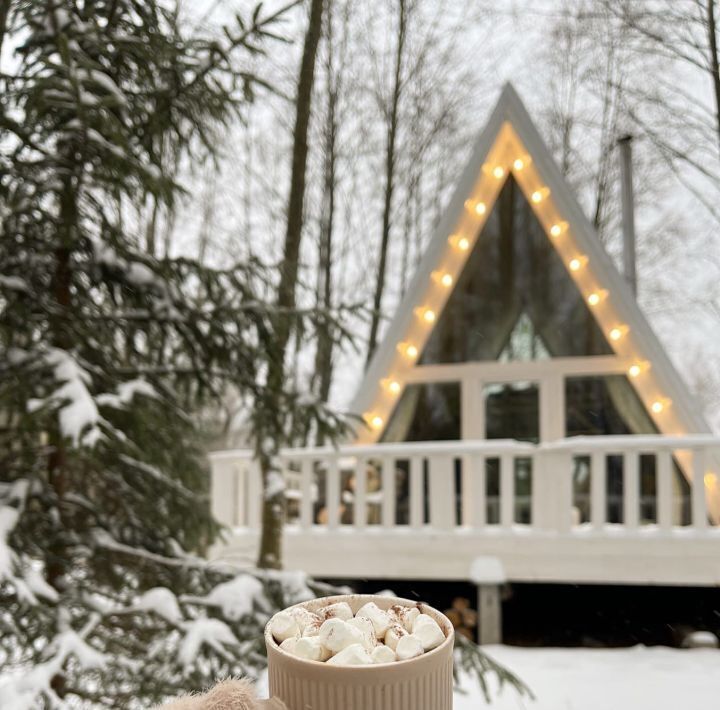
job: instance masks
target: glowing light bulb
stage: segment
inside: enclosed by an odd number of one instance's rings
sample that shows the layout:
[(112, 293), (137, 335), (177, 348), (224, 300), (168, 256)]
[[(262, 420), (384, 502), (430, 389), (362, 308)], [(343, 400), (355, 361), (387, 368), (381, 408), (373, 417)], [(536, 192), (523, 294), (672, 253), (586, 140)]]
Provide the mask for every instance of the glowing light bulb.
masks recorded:
[(478, 202), (475, 206), (475, 211), (477, 215), (481, 216), (485, 214), (486, 210), (486, 206), (484, 202)]
[(609, 331), (609, 336), (611, 340), (616, 341), (621, 339), (625, 332), (625, 328), (621, 327), (616, 327)]
[(652, 411), (657, 414), (661, 413), (664, 410), (665, 406), (663, 402), (659, 400), (653, 402), (651, 406)]
[(540, 203), (543, 199), (543, 195), (542, 191), (538, 190), (534, 192), (533, 192), (531, 196), (531, 198), (532, 202), (536, 204)]
[(558, 237), (560, 235), (562, 231), (562, 227), (558, 224), (553, 224), (550, 230), (550, 234), (554, 237)]
[(493, 174), (495, 178), (500, 179), (504, 176), (505, 172), (505, 171), (503, 167), (498, 165), (493, 170)]
[(370, 422), (371, 426), (375, 429), (377, 429), (381, 428), (384, 422), (383, 421), (382, 417), (376, 415), (371, 418)]
[(388, 384), (388, 388), (390, 392), (394, 394), (398, 394), (400, 392), (401, 388), (400, 383), (397, 381), (392, 381)]
[(568, 265), (570, 270), (576, 272), (574, 271), (578, 271), (582, 266), (582, 262), (581, 259), (577, 258), (574, 258), (569, 261)]
[(428, 323), (433, 323), (435, 320), (436, 316), (433, 310), (428, 309), (424, 311), (422, 316), (424, 320)]
[(413, 345), (408, 345), (405, 351), (407, 355), (409, 358), (413, 358), (417, 357), (418, 353), (417, 347)]
[(628, 370), (628, 375), (633, 378), (639, 376), (642, 370), (641, 366), (639, 364), (635, 363), (635, 364), (631, 365)]
[(520, 158), (518, 158), (514, 161), (513, 166), (515, 170), (522, 170), (524, 166), (524, 161)]
[(463, 237), (458, 240), (457, 244), (459, 249), (463, 251), (465, 251), (469, 249), (470, 244), (469, 240), (465, 237)]
[(449, 288), (453, 283), (453, 278), (451, 274), (447, 273), (443, 274), (440, 280), (442, 285), (445, 287)]
[(601, 298), (599, 293), (595, 292), (592, 293), (588, 295), (587, 301), (590, 306), (595, 306), (600, 303)]

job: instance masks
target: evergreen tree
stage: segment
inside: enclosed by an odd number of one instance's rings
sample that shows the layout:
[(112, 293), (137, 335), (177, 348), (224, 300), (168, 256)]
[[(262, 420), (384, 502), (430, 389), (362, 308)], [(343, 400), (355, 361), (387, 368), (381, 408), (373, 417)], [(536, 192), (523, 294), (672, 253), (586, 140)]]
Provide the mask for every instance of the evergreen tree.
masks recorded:
[[(187, 689), (197, 689), (228, 673), (250, 673), (262, 664), (262, 624), (271, 609), (310, 594), (303, 580), (270, 573), (254, 575), (209, 565), (190, 554), (204, 551), (218, 532), (207, 505), (207, 479), (195, 414), (233, 386), (246, 399), (267, 402), (263, 354), (272, 349), (276, 321), (301, 317), (291, 311), (280, 313), (262, 301), (270, 276), (260, 263), (240, 263), (216, 270), (186, 258), (156, 258), (141, 246), (142, 238), (127, 216), (127, 205), (142, 203), (148, 195), (168, 205), (182, 192), (165, 156), (212, 152), (221, 133), (252, 94), (255, 78), (242, 69), (242, 53), (262, 51), (283, 11), (263, 18), (258, 7), (248, 23), (238, 19), (221, 41), (183, 30), (170, 3), (153, 0), (26, 0), (12, 5), (5, 41), (17, 42), (15, 69), (0, 80), (0, 406), (0, 667), (20, 669), (0, 684), (2, 708), (55, 707), (62, 697), (97, 706), (141, 706)], [(293, 391), (272, 389), (273, 406), (298, 411), (331, 433), (343, 430), (343, 422)], [(262, 423), (249, 418), (257, 450), (267, 449)]]

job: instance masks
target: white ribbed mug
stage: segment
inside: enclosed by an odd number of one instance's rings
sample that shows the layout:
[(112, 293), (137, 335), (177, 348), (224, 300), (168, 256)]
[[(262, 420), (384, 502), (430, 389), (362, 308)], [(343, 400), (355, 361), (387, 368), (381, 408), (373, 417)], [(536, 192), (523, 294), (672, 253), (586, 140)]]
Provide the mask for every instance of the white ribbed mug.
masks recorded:
[(355, 614), (364, 604), (373, 601), (383, 610), (395, 605), (416, 607), (436, 620), (447, 638), (440, 646), (416, 658), (391, 663), (360, 666), (338, 666), (299, 658), (280, 649), (267, 626), (265, 632), (267, 650), (270, 697), (282, 700), (289, 710), (452, 710), (453, 694), (453, 654), (454, 632), (451, 622), (442, 614), (428, 605), (394, 597), (371, 595), (341, 595), (312, 600), (295, 605), (313, 611), (337, 602), (347, 602)]

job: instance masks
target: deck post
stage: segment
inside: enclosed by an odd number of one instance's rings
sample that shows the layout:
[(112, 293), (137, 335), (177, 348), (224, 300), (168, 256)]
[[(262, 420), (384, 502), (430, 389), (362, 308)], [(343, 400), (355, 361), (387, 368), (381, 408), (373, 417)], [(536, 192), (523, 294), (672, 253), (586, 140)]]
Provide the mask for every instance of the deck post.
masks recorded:
[(502, 642), (502, 618), (501, 587), (507, 582), (505, 572), (501, 560), (495, 557), (478, 557), (471, 564), (470, 577), (477, 586), (477, 604), (478, 616), (477, 641), (479, 645), (498, 644)]
[(211, 459), (211, 511), (214, 518), (222, 524), (230, 527), (243, 523), (238, 518), (238, 492), (239, 476), (234, 462), (225, 459), (215, 460)]

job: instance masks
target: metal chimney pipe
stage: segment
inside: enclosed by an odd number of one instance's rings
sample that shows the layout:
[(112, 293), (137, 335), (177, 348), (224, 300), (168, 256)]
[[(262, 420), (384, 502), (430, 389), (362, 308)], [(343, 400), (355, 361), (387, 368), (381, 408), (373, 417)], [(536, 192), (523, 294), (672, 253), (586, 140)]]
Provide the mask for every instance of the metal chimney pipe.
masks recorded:
[(623, 265), (624, 275), (634, 294), (637, 295), (636, 254), (633, 178), (632, 167), (632, 135), (628, 134), (618, 138), (621, 161), (622, 218), (623, 238)]

